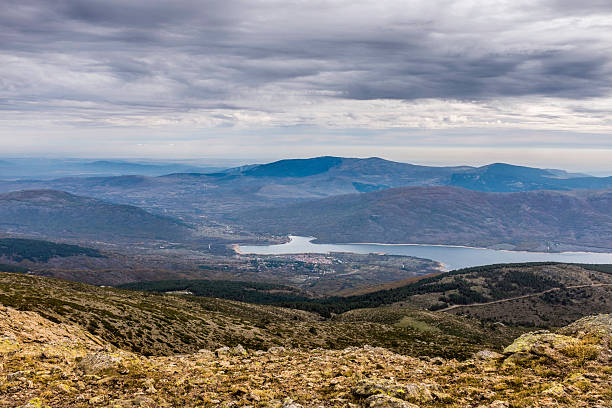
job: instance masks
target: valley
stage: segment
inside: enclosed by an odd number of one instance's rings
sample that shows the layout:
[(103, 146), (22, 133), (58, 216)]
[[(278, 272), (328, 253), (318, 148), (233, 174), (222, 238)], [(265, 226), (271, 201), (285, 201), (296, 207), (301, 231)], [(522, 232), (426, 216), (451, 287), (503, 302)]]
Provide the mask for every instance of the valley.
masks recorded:
[[(554, 397), (550, 401), (584, 404), (591, 401), (608, 401), (603, 359), (610, 348), (562, 326), (585, 321), (608, 330), (612, 299), (612, 217), (607, 179), (554, 171), (496, 164), (477, 168), (467, 166), (435, 168), (371, 159), (323, 158), (288, 160), (203, 173), (0, 180), (0, 242), (0, 337), (6, 375), (0, 378), (1, 406), (17, 401), (25, 406), (171, 406), (178, 397), (206, 407), (231, 406), (291, 407), (287, 392), (303, 406), (378, 406), (376, 401), (436, 408), (464, 400), (463, 383), (437, 383), (438, 378), (471, 378), (490, 394), (481, 401), (494, 403), (497, 397), (523, 404), (546, 398), (537, 384), (554, 388), (553, 378), (564, 383), (565, 400)], [(280, 364), (292, 370), (305, 363), (314, 382), (327, 385), (310, 401), (301, 389), (266, 388), (240, 378), (242, 370), (270, 375), (261, 365)], [(405, 400), (394, 391), (381, 394), (361, 384), (366, 377), (375, 382), (374, 389), (384, 389), (399, 362), (430, 374), (412, 379), (427, 386)], [(546, 363), (514, 363), (526, 353), (512, 351), (534, 336), (538, 344), (543, 329), (567, 342), (569, 349), (552, 350)], [(167, 361), (187, 373), (203, 369), (220, 384), (215, 390), (195, 384), (177, 389), (151, 374), (152, 368), (160, 371)], [(35, 372), (47, 372), (46, 359), (19, 354), (41, 339), (63, 339), (45, 348), (45, 356), (61, 356), (62, 380), (39, 380)], [(530, 395), (513, 396), (514, 391), (477, 376), (472, 368), (487, 370), (497, 382), (516, 381), (514, 376), (531, 379)], [(575, 371), (552, 364), (586, 367), (594, 381), (588, 393), (567, 383)], [(318, 371), (311, 363), (319, 358), (341, 368), (341, 372)], [(145, 376), (150, 383), (134, 397), (126, 393)], [(97, 382), (76, 379), (84, 372), (94, 373)], [(108, 393), (106, 381), (120, 384), (119, 391)], [(175, 371), (164, 375), (177, 381), (186, 380)], [(88, 400), (74, 400), (77, 388)], [(29, 321), (36, 322), (39, 332), (29, 331)], [(62, 389), (61, 393), (47, 389), (47, 382)], [(8, 317), (25, 324), (13, 326)], [(236, 383), (248, 388), (235, 391)]]

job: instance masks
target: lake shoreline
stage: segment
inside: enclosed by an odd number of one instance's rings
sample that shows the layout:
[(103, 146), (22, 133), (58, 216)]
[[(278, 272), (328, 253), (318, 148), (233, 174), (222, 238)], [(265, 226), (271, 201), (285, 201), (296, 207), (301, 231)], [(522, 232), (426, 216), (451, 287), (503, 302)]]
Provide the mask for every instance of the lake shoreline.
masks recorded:
[[(511, 249), (488, 247), (478, 247), (465, 245), (445, 244), (410, 243), (390, 243), (368, 242), (349, 242), (345, 243), (318, 242), (316, 237), (301, 237), (304, 238), (312, 238), (309, 242), (315, 245), (365, 245), (388, 246), (404, 246), (427, 247), (457, 248), (461, 248), (479, 250), (491, 250), (503, 252), (525, 252), (539, 254), (607, 254), (612, 253), (612, 249), (605, 250), (602, 247), (602, 251), (581, 251), (577, 250), (563, 251), (540, 251), (524, 249)], [(292, 243), (291, 242), (292, 237), (298, 237), (289, 235), (290, 241), (281, 245)]]
[(575, 263), (612, 264), (612, 252), (604, 252), (572, 251), (560, 252), (542, 252), (518, 250), (484, 248), (455, 245), (433, 244), (404, 244), (360, 243), (336, 244), (314, 243), (316, 237), (302, 237), (290, 234), (288, 243), (274, 245), (248, 246), (237, 245), (233, 247), (237, 254), (246, 255), (259, 255), (322, 254), (337, 252), (405, 256), (430, 260), (440, 263), (444, 269), (449, 270), (498, 263), (519, 263), (542, 262)]

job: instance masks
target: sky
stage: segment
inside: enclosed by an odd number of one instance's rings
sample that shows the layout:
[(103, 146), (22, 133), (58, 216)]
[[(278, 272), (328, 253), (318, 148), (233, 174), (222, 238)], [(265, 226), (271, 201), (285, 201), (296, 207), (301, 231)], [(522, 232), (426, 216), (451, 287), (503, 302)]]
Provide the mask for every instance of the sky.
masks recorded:
[(374, 156), (422, 164), (483, 164), (496, 161), (612, 174), (612, 2), (606, 0), (489, 0), (365, 1), (349, 0), (3, 0), (0, 9), (0, 156), (156, 158), (170, 159), (221, 158), (256, 160), (327, 155), (363, 157)]

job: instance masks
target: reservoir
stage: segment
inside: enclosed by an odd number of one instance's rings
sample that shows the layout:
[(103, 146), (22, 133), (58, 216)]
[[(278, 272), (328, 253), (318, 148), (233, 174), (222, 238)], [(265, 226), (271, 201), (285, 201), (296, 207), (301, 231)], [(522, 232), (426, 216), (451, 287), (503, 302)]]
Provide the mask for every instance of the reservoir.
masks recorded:
[(576, 252), (570, 252), (552, 253), (502, 250), (453, 246), (434, 245), (396, 244), (319, 244), (311, 243), (316, 238), (308, 237), (290, 236), (290, 242), (284, 244), (263, 246), (239, 246), (239, 252), (246, 254), (274, 255), (303, 253), (314, 253), (347, 252), (364, 254), (371, 253), (382, 253), (390, 255), (403, 255), (434, 260), (442, 263), (447, 271), (461, 268), (500, 263), (546, 262), (584, 263), (593, 264), (612, 264), (612, 253)]

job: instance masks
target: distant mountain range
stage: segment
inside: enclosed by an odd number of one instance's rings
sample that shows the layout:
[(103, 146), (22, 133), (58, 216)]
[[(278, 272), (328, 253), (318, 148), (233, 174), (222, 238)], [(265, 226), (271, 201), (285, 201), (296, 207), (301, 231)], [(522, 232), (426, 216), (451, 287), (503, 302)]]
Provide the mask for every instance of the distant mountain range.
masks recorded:
[[(564, 191), (584, 189), (612, 189), (612, 177), (597, 177), (568, 173), (561, 170), (542, 169), (501, 164), (493, 164), (481, 167), (433, 167), (394, 162), (377, 158), (359, 159), (326, 156), (308, 159), (292, 159), (263, 164), (243, 166), (213, 173), (191, 172), (180, 172), (157, 177), (137, 175), (102, 177), (77, 177), (48, 180), (32, 180), (0, 181), (0, 190), (5, 192), (28, 189), (53, 189), (118, 203), (138, 206), (154, 213), (171, 215), (188, 221), (199, 222), (204, 217), (218, 221), (227, 215), (251, 209), (284, 206), (304, 201), (346, 194), (370, 192), (399, 187), (418, 186), (456, 186), (476, 191), (499, 192), (514, 192), (546, 189)], [(101, 161), (90, 165), (104, 167), (109, 163)]]
[(211, 172), (220, 170), (224, 167), (210, 166), (199, 166), (183, 163), (147, 162), (140, 162), (121, 160), (97, 160), (75, 159), (21, 159), (0, 160), (0, 179), (49, 179), (70, 176), (77, 176), (81, 177), (88, 176), (105, 176), (138, 175), (157, 176), (175, 172)]
[(602, 178), (579, 174), (568, 173), (561, 170), (541, 169), (517, 166), (501, 163), (497, 163), (452, 174), (448, 185), (460, 187), (476, 191), (503, 192), (511, 192), (541, 190), (567, 190), (590, 189), (612, 189), (612, 177), (606, 177)]
[(179, 221), (166, 217), (151, 214), (138, 207), (114, 204), (87, 197), (76, 196), (65, 192), (49, 190), (31, 190), (0, 194), (0, 229), (3, 233), (36, 236), (48, 236), (62, 238), (83, 238), (91, 240), (110, 240), (114, 241), (129, 240), (183, 240), (190, 236), (191, 230)]
[(495, 193), (472, 191), (455, 187), (438, 186), (434, 187), (405, 187), (360, 194), (343, 195), (276, 208), (252, 210), (235, 216), (235, 222), (254, 232), (314, 236), (325, 242), (362, 242), (453, 244), (487, 247), (500, 246), (513, 249), (554, 250), (571, 248), (612, 249), (612, 191), (591, 191), (569, 192), (540, 191), (511, 193)]
[[(403, 242), (438, 243), (534, 249), (591, 248), (612, 248), (608, 207), (596, 206), (596, 202), (610, 203), (608, 193), (570, 193), (579, 190), (604, 191), (612, 188), (612, 177), (596, 177), (551, 169), (541, 169), (498, 163), (480, 167), (428, 167), (396, 162), (375, 158), (359, 159), (326, 156), (308, 159), (293, 159), (237, 167), (211, 173), (181, 172), (155, 177), (140, 175), (59, 178), (50, 180), (0, 180), (0, 193), (36, 189), (36, 193), (13, 193), (30, 197), (16, 205), (15, 195), (2, 196), (0, 204), (0, 232), (25, 232), (95, 237), (99, 234), (173, 240), (190, 236), (185, 224), (199, 229), (215, 239), (230, 240), (252, 233), (304, 234), (335, 242)], [(87, 164), (95, 168), (118, 167), (133, 168), (133, 163), (98, 161)], [(54, 197), (43, 200), (36, 195)], [(526, 193), (515, 195), (498, 193)]]

